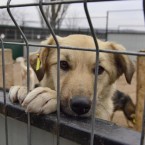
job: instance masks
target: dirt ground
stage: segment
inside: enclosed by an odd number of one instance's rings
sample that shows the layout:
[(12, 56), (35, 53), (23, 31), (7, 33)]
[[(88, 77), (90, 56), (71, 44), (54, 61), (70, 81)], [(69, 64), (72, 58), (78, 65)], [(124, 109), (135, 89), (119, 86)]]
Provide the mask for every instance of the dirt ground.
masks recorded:
[[(120, 77), (116, 84), (117, 89), (129, 95), (135, 104), (136, 102), (136, 74), (134, 74), (132, 81), (130, 85), (128, 84), (127, 83), (125, 79), (124, 75)], [(117, 111), (114, 116), (113, 121), (115, 123), (119, 125), (119, 126), (128, 127), (127, 122), (125, 118), (123, 113), (121, 111)]]

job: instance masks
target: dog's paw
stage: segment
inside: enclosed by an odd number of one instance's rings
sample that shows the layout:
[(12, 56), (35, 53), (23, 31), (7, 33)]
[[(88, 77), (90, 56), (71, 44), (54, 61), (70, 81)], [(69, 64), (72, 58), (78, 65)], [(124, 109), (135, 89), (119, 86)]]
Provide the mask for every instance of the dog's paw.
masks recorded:
[(12, 103), (13, 101), (13, 103), (19, 101), (20, 105), (21, 104), (27, 95), (27, 87), (23, 86), (13, 86), (12, 88), (11, 86), (9, 93), (9, 97)]
[(23, 107), (26, 108), (26, 112), (36, 113), (41, 114), (48, 114), (56, 111), (57, 106), (56, 91), (50, 89), (45, 87), (40, 87), (36, 88), (29, 93), (24, 100), (22, 104)]

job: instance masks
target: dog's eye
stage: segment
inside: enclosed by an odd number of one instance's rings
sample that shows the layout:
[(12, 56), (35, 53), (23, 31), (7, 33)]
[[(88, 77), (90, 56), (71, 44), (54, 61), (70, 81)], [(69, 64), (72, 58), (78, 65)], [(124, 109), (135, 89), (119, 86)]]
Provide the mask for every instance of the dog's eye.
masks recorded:
[[(104, 72), (104, 68), (101, 66), (99, 66), (98, 69), (98, 75), (100, 75)], [(95, 75), (95, 69), (94, 67), (93, 72)]]
[(67, 61), (60, 61), (60, 68), (65, 71), (69, 70), (70, 67)]

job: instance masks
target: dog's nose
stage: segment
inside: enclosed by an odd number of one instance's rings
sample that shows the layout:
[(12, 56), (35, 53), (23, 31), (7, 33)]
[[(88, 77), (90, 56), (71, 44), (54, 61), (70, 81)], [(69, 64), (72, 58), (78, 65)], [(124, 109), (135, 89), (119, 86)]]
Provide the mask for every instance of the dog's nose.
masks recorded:
[(88, 113), (91, 107), (91, 101), (87, 98), (89, 97), (76, 96), (72, 97), (72, 99), (70, 100), (70, 104), (71, 108), (76, 114), (81, 115)]

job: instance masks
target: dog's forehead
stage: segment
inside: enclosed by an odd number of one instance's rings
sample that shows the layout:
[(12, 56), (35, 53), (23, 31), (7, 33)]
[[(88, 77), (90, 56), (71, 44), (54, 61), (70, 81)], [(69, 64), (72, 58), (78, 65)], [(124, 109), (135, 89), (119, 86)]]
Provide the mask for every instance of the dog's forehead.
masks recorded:
[[(96, 53), (97, 52), (93, 51), (77, 50), (77, 48), (81, 49), (92, 49), (96, 50), (95, 45), (93, 38), (91, 36), (81, 35), (69, 35), (71, 36), (63, 37), (59, 37), (58, 39), (59, 45), (63, 46), (68, 47), (68, 49), (61, 49), (60, 53), (60, 57), (63, 61), (63, 59), (71, 61), (83, 61), (85, 64), (85, 61), (89, 63), (95, 63), (96, 61)], [(98, 40), (99, 49), (107, 49), (105, 48), (109, 47), (108, 43)], [(108, 54), (102, 53), (100, 53), (99, 58), (100, 63), (101, 61), (108, 60)], [(69, 49), (70, 46), (74, 48), (74, 50)], [(53, 57), (55, 58), (54, 54)], [(56, 53), (56, 50), (55, 51)]]
[(76, 62), (79, 63), (77, 62), (82, 63), (80, 62), (85, 63), (91, 63), (95, 62), (95, 53), (93, 52), (84, 51), (78, 50), (71, 50), (67, 49), (69, 50), (61, 50), (60, 57), (60, 59), (65, 60), (66, 60), (73, 63), (74, 61), (74, 63)]
[[(94, 49), (94, 50), (96, 49), (94, 45), (95, 44), (88, 45), (90, 44), (85, 45), (84, 44), (86, 43), (80, 45), (82, 46), (84, 45), (84, 47), (80, 47), (81, 49), (79, 50), (76, 49), (79, 48), (79, 47), (75, 46), (74, 45), (73, 47), (77, 47), (73, 50), (69, 49), (69, 47), (68, 45), (68, 49), (61, 49), (61, 54), (60, 52), (61, 58), (65, 58), (71, 60), (75, 60), (77, 61), (82, 59), (84, 62), (85, 60), (93, 63), (96, 61), (96, 51), (88, 51), (88, 49)], [(100, 51), (99, 55), (99, 59), (100, 63), (102, 61), (109, 60), (110, 56), (110, 54), (106, 53), (101, 53)], [(101, 42), (101, 46), (99, 43), (99, 49), (106, 49), (107, 45), (105, 43), (103, 46)], [(71, 46), (70, 44), (70, 47), (72, 47), (72, 44)], [(84, 50), (87, 49), (86, 51)]]
[(79, 48), (85, 48), (83, 49), (87, 48), (85, 49), (89, 48), (87, 49), (91, 48), (95, 48), (95, 45), (93, 40), (92, 37), (84, 35), (69, 35), (71, 36), (63, 37), (59, 38), (58, 40), (60, 45), (67, 46), (69, 46)]
[[(96, 49), (94, 41), (92, 37), (91, 36), (83, 35), (69, 35), (71, 36), (63, 37), (59, 37), (58, 41), (59, 43), (59, 45), (69, 47), (69, 46), (74, 48), (75, 49), (79, 48), (88, 49)], [(109, 42), (105, 42), (98, 39), (97, 40), (99, 48), (100, 49), (105, 49), (110, 47), (110, 43)]]
[[(59, 52), (61, 52), (60, 54), (60, 58), (61, 60), (65, 60), (71, 62), (75, 62), (79, 63), (77, 62), (81, 63), (81, 61), (84, 65), (84, 63), (88, 64), (92, 65), (90, 64), (95, 64), (96, 62), (96, 52), (88, 51), (76, 50), (72, 50), (66, 49), (68, 50), (63, 49)], [(107, 62), (109, 65), (109, 61), (111, 60), (111, 58), (110, 54), (104, 53), (99, 53), (99, 63), (102, 63)]]

